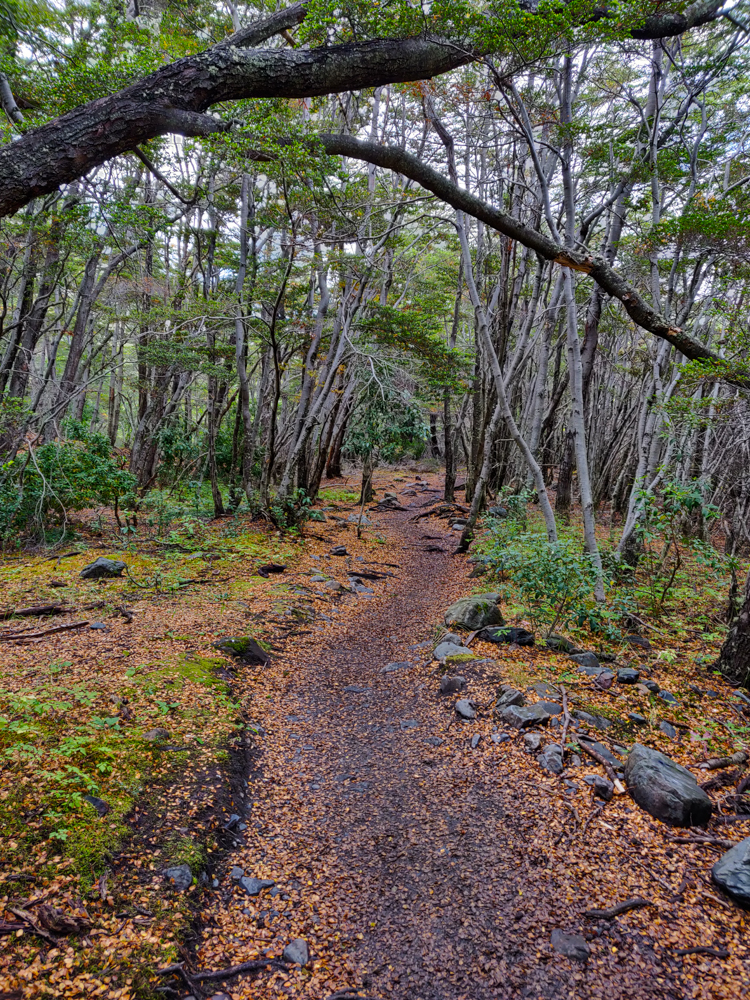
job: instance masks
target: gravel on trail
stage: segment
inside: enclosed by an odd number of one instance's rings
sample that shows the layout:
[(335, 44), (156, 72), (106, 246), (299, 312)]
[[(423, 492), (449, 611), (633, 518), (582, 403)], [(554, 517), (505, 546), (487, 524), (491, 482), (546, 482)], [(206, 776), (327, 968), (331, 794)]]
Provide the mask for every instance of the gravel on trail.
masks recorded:
[[(427, 551), (424, 523), (411, 520), (421, 500), (412, 509), (371, 515), (387, 544), (358, 543), (352, 530), (344, 534), (348, 551), (395, 574), (372, 583), (375, 596), (344, 595), (337, 620), (319, 624), (262, 668), (237, 681), (246, 716), (257, 731), (247, 797), (245, 840), (231, 851), (219, 887), (207, 900), (196, 958), (200, 968), (214, 970), (265, 956), (278, 958), (289, 943), (302, 938), (310, 951), (307, 966), (267, 970), (221, 984), (232, 998), (295, 997), (322, 1000), (347, 986), (371, 997), (435, 1000), (682, 998), (749, 996), (747, 967), (738, 954), (744, 917), (707, 888), (671, 901), (685, 872), (681, 858), (673, 861), (653, 823), (625, 795), (604, 806), (583, 779), (593, 761), (578, 768), (580, 779), (564, 782), (543, 770), (525, 750), (523, 732), (501, 740), (502, 727), (487, 708), (499, 683), (531, 684), (536, 651), (486, 645), (488, 660), (460, 665), (469, 687), (462, 695), (440, 696), (440, 669), (427, 659), (449, 604), (470, 591), (469, 565), (446, 536), (445, 552)], [(583, 911), (642, 895), (654, 903), (608, 921), (586, 920)], [(553, 932), (584, 937), (591, 954), (586, 963), (558, 955), (551, 943)], [(229, 877), (233, 865), (276, 886), (251, 898)], [(720, 942), (734, 955), (728, 963), (702, 954), (676, 959), (673, 950)], [(479, 707), (476, 721), (462, 721), (453, 709), (457, 697), (468, 697)], [(383, 673), (386, 664), (411, 660), (414, 668)], [(472, 736), (485, 736), (473, 750)]]

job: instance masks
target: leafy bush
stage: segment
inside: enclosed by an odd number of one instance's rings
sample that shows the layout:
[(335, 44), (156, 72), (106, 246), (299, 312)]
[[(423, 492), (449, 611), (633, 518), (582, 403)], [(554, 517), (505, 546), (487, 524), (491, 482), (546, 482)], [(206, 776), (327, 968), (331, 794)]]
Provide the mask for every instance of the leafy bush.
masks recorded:
[(135, 503), (136, 480), (133, 475), (119, 467), (105, 435), (90, 432), (78, 425), (71, 425), (67, 440), (51, 443), (20, 453), (17, 458), (0, 468), (0, 538), (4, 542), (20, 533), (42, 538), (53, 524), (65, 524), (67, 512), (94, 506), (113, 507), (117, 516), (119, 505)]

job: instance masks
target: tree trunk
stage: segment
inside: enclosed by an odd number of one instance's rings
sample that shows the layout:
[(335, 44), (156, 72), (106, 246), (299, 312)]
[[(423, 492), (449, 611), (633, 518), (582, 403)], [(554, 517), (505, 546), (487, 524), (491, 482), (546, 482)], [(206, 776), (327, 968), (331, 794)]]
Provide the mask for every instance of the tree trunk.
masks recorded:
[(737, 617), (730, 627), (729, 632), (720, 652), (717, 667), (723, 676), (730, 684), (747, 687), (750, 682), (750, 573), (748, 573), (744, 591), (744, 600)]

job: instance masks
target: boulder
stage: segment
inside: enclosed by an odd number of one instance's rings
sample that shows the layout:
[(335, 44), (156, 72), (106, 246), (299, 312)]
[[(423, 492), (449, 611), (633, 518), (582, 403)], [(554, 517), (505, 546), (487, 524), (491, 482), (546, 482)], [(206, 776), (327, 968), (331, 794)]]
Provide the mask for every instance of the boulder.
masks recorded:
[(519, 730), (528, 727), (539, 724), (546, 724), (551, 716), (538, 704), (531, 706), (521, 706), (511, 705), (505, 708), (499, 713), (504, 722), (511, 727)]
[(290, 942), (283, 950), (283, 957), (285, 961), (303, 966), (307, 964), (309, 960), (309, 951), (307, 943), (304, 939), (298, 938)]
[(576, 651), (575, 644), (570, 640), (556, 633), (550, 633), (545, 641), (545, 645), (551, 650), (559, 652), (572, 653)]
[(625, 636), (624, 641), (630, 645), (648, 651), (652, 649), (650, 641), (645, 637), (635, 634), (632, 634)]
[(551, 944), (554, 950), (559, 954), (576, 961), (586, 962), (590, 955), (590, 948), (584, 938), (579, 935), (572, 934), (556, 929), (551, 933)]
[(250, 636), (237, 636), (219, 640), (213, 643), (214, 648), (249, 665), (260, 665), (267, 666), (270, 662), (270, 655)]
[(629, 755), (625, 767), (625, 778), (628, 789), (635, 802), (652, 816), (670, 825), (684, 827), (706, 824), (711, 816), (712, 804), (707, 794), (701, 789), (692, 773), (660, 752), (636, 743)]
[(714, 882), (734, 899), (738, 903), (744, 907), (750, 908), (750, 837), (747, 837), (724, 854), (714, 865), (712, 869), (712, 875)]
[(617, 679), (620, 684), (636, 684), (640, 678), (640, 672), (633, 668), (623, 668), (617, 671)]
[(659, 730), (672, 740), (676, 740), (678, 735), (674, 726), (666, 720), (662, 720), (659, 724)]
[(524, 735), (524, 745), (527, 752), (534, 753), (540, 750), (542, 738), (541, 734), (537, 732), (531, 732)]
[(467, 683), (466, 679), (461, 676), (452, 676), (444, 675), (440, 681), (440, 694), (446, 694), (455, 693), (465, 690)]
[(470, 648), (448, 641), (443, 641), (433, 650), (433, 656), (435, 659), (442, 660), (449, 656), (464, 655), (474, 656)]
[(602, 670), (601, 665), (596, 655), (592, 652), (582, 652), (580, 653), (573, 653), (569, 654), (569, 658), (582, 667), (593, 669), (598, 669)]
[(488, 627), (480, 630), (477, 635), (480, 640), (497, 644), (501, 644), (506, 643), (510, 644), (514, 643), (520, 646), (534, 646), (535, 638), (533, 633), (519, 627), (507, 627), (503, 628), (493, 627)]
[(450, 606), (445, 613), (444, 619), (447, 626), (457, 626), (472, 631), (481, 629), (486, 626), (503, 625), (504, 623), (498, 604), (501, 595), (495, 591), (467, 596), (460, 599)]
[(612, 726), (612, 722), (605, 717), (596, 714), (591, 714), (582, 710), (575, 710), (571, 713), (574, 718), (588, 726), (596, 728), (604, 732)]
[(509, 685), (503, 685), (499, 688), (498, 697), (496, 703), (496, 710), (499, 711), (512, 705), (522, 707), (525, 703), (524, 695), (518, 690)]
[(561, 774), (564, 769), (562, 748), (559, 744), (551, 743), (542, 752), (537, 759), (541, 767), (556, 775)]
[(93, 562), (82, 569), (79, 576), (84, 579), (93, 579), (114, 578), (121, 577), (123, 572), (127, 567), (124, 562), (117, 560), (113, 560), (103, 557), (99, 557)]
[(455, 711), (459, 717), (468, 720), (472, 720), (476, 718), (476, 711), (471, 701), (467, 699), (461, 699), (455, 703)]
[(551, 716), (561, 715), (563, 710), (559, 703), (545, 700), (536, 703)]

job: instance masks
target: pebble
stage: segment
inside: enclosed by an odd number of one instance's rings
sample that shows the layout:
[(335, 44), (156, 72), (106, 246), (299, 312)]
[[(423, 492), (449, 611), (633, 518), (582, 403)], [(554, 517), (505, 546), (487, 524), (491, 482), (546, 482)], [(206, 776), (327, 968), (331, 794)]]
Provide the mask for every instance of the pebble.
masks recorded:
[(444, 742), (441, 738), (435, 737), (426, 737), (425, 742), (430, 745), (435, 747), (440, 746)]
[(410, 662), (404, 661), (399, 662), (391, 662), (381, 669), (380, 673), (385, 674), (394, 672), (405, 669), (409, 669), (412, 665)]
[(531, 732), (524, 735), (523, 739), (526, 750), (531, 753), (538, 751), (541, 747), (542, 739), (541, 734), (535, 732)]
[(411, 729), (417, 728), (419, 725), (419, 721), (415, 719), (407, 719), (405, 720), (400, 720), (400, 727), (402, 730)]
[(369, 688), (358, 685), (347, 685), (344, 689), (344, 693), (361, 693), (366, 692)]
[(647, 724), (648, 720), (644, 716), (639, 713), (631, 712), (633, 713), (628, 713), (628, 719), (636, 725), (642, 726)]
[(238, 866), (234, 866), (231, 870), (230, 875), (231, 879), (237, 881), (243, 877), (244, 873), (244, 869)]
[(512, 740), (512, 738), (509, 734), (501, 733), (493, 733), (490, 737), (491, 741), (496, 744), (501, 744)]
[(481, 738), (481, 734), (474, 734), (471, 739), (471, 749), (476, 749), (480, 742)]
[(250, 896), (257, 896), (264, 889), (273, 887), (276, 883), (272, 880), (264, 879), (260, 879), (252, 877), (243, 877), (239, 879), (239, 884)]
[(672, 740), (676, 740), (678, 735), (675, 727), (671, 725), (668, 721), (664, 720), (659, 723), (659, 730)]
[(656, 695), (664, 701), (669, 704), (679, 704), (678, 700), (675, 696), (668, 692), (661, 690)]
[(168, 868), (164, 871), (164, 875), (172, 887), (179, 891), (186, 891), (192, 884), (193, 879), (190, 867), (186, 864), (181, 865)]
[(309, 960), (309, 952), (307, 943), (304, 939), (298, 938), (290, 942), (283, 950), (283, 957), (285, 961), (303, 966), (307, 964)]

